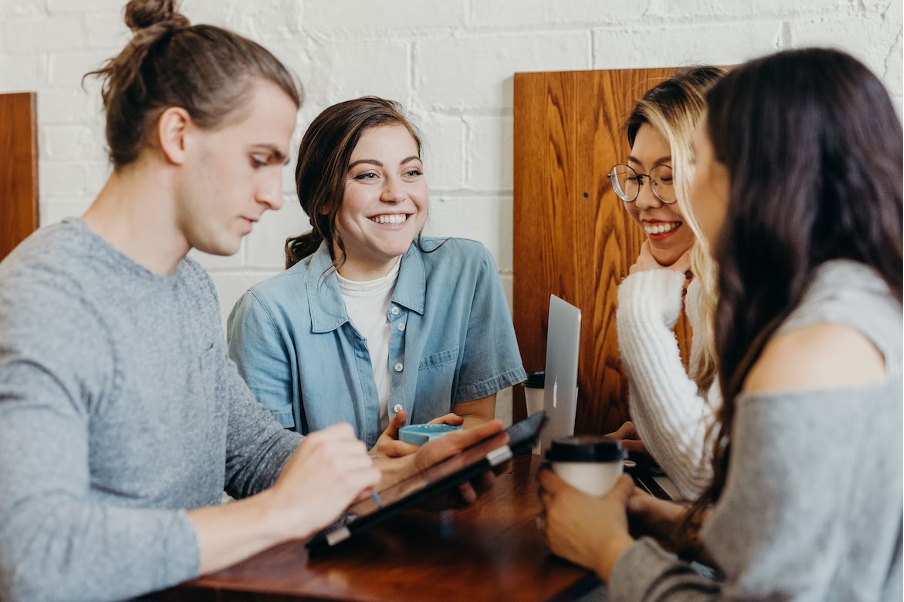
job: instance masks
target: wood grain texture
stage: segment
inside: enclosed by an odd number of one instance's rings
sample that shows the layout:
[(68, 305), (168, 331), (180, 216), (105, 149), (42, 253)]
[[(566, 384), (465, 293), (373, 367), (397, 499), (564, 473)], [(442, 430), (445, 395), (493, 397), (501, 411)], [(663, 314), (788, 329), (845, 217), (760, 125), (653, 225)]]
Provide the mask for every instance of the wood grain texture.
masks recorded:
[(580, 596), (599, 584), (595, 575), (550, 554), (534, 524), (540, 510), (536, 477), (540, 462), (539, 456), (527, 455), (514, 459), (508, 472), (499, 476), (494, 487), (469, 508), (439, 513), (411, 510), (345, 543), (325, 557), (309, 560), (303, 541), (290, 542), (263, 553), (225, 571), (190, 582), (165, 593), (163, 599), (170, 601), (358, 600), (362, 601), (487, 600), (569, 600)]
[[(605, 433), (617, 429), (628, 417), (628, 386), (619, 358), (615, 316), (618, 286), (635, 260), (645, 236), (640, 227), (631, 219), (612, 190), (607, 175), (613, 164), (624, 162), (630, 151), (622, 125), (637, 99), (674, 69), (636, 69), (626, 70), (515, 74), (514, 88), (514, 323), (525, 367), (529, 372), (544, 369), (546, 349), (546, 325), (550, 294), (555, 294), (583, 310), (579, 375), (580, 387), (575, 429), (576, 433)], [(683, 358), (689, 356), (690, 330), (683, 316), (676, 330)], [(522, 389), (516, 386), (513, 419), (517, 421), (526, 415)]]
[(0, 94), (0, 217), (0, 262), (23, 240), (39, 227), (38, 199), (38, 155), (36, 122), (36, 93), (16, 93), (12, 94)]

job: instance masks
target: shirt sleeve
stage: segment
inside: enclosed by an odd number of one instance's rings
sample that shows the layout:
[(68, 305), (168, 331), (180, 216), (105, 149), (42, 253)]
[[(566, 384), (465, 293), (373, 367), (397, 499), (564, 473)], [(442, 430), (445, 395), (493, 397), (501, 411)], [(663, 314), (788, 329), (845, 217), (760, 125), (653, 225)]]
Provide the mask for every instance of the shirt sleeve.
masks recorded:
[(89, 463), (89, 415), (116, 386), (113, 348), (104, 324), (91, 308), (53, 284), (20, 283), (0, 289), (0, 498), (0, 600), (120, 600), (167, 587), (198, 576), (200, 557), (193, 526), (184, 509), (139, 509), (98, 505), (91, 499)]
[(253, 291), (248, 291), (235, 305), (228, 319), (227, 327), (229, 355), (256, 400), (263, 405), (284, 428), (297, 428), (292, 406), (293, 392), (292, 372), (288, 366), (294, 353), (284, 340), (270, 313)]
[(527, 377), (523, 367), (511, 317), (496, 265), (488, 250), (480, 244), (480, 261), (468, 323), (466, 336), (453, 403), (467, 402), (482, 398), (524, 381)]
[(684, 274), (668, 270), (648, 270), (628, 276), (618, 288), (617, 326), (620, 357), (629, 380), (629, 398), (631, 417), (646, 448), (663, 469), (685, 499), (695, 499), (711, 480), (711, 464), (706, 443), (706, 432), (713, 410), (698, 393), (696, 383), (689, 378), (682, 363), (676, 338), (672, 330), (681, 312), (681, 293), (685, 279)]

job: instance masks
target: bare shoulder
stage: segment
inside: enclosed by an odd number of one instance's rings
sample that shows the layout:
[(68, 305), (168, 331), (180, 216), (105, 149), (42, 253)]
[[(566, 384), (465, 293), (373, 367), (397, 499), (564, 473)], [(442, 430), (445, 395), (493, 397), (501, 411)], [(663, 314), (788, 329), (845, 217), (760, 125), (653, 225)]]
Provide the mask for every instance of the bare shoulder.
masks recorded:
[(825, 322), (811, 325), (779, 334), (770, 341), (748, 375), (743, 388), (747, 392), (762, 391), (786, 391), (835, 388), (882, 384), (886, 379), (884, 356), (871, 341), (856, 329), (845, 325)]

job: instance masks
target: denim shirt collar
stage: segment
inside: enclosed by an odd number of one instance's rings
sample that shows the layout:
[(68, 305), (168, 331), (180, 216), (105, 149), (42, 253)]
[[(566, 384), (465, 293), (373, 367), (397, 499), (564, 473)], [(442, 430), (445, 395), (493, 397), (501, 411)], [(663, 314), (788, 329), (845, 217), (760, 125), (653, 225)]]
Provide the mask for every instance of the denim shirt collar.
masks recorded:
[[(307, 292), (313, 332), (322, 333), (333, 331), (349, 321), (345, 304), (342, 298), (337, 279), (332, 275), (332, 258), (324, 241), (311, 258), (305, 274)], [(402, 256), (398, 279), (394, 292), (392, 302), (422, 315), (424, 311), (426, 295), (426, 278), (424, 262), (414, 242), (407, 252)]]

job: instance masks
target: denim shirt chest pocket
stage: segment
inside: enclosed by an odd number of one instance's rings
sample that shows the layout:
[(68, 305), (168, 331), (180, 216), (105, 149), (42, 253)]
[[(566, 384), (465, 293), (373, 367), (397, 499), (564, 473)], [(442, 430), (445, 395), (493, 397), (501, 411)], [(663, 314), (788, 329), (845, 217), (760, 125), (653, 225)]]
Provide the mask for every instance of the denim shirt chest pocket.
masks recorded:
[(419, 364), (416, 392), (417, 405), (419, 410), (423, 409), (433, 414), (431, 419), (452, 411), (452, 400), (459, 355), (459, 347), (456, 347), (424, 356)]

